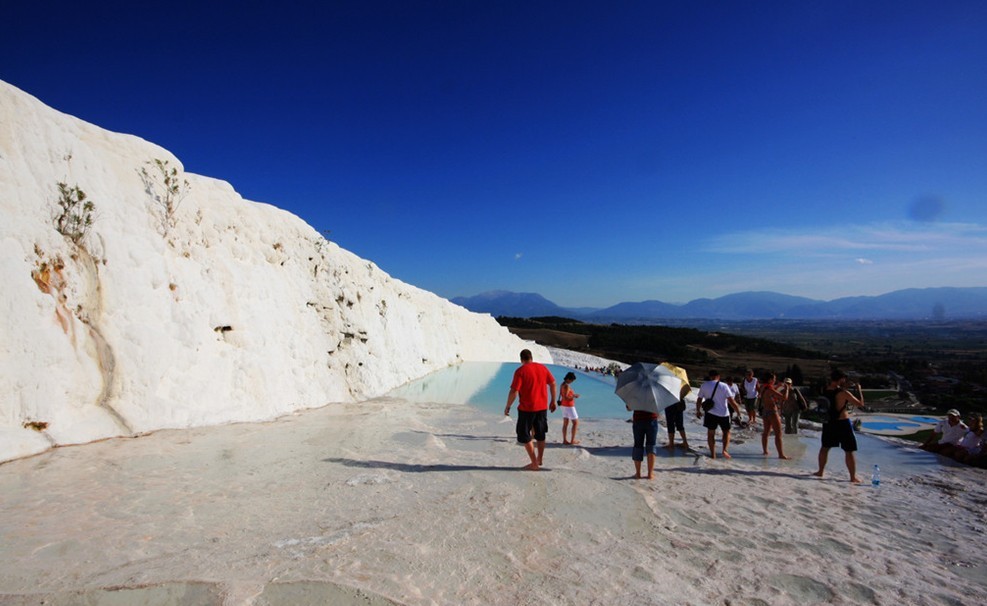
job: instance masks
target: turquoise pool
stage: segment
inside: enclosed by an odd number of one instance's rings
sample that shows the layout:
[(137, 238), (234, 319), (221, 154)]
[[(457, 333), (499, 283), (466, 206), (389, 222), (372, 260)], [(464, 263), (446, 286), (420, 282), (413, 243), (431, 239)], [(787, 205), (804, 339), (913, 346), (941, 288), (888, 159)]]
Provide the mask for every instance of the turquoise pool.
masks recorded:
[[(514, 371), (519, 367), (519, 363), (477, 362), (468, 362), (441, 370), (395, 390), (388, 395), (419, 402), (465, 403), (495, 414), (503, 414)], [(626, 418), (628, 413), (622, 400), (614, 394), (615, 380), (611, 377), (594, 373), (588, 373), (556, 365), (546, 365), (560, 385), (565, 374), (571, 371), (578, 377), (573, 384), (574, 391), (580, 395), (576, 402), (576, 408), (581, 418)]]
[(916, 423), (899, 422), (866, 421), (862, 423), (862, 428), (876, 431), (889, 430), (894, 430), (899, 431), (907, 429), (914, 428), (914, 431), (919, 431), (923, 426)]
[(890, 432), (904, 434), (913, 433), (929, 427), (938, 423), (940, 419), (926, 416), (882, 415), (867, 415), (861, 418), (861, 430), (874, 432), (878, 433), (883, 432)]

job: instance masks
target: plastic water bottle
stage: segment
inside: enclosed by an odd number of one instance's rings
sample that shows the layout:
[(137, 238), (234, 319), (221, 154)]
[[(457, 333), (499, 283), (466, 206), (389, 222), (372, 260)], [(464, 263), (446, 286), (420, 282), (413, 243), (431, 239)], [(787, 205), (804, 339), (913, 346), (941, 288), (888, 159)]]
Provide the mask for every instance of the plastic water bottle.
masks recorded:
[(880, 485), (880, 471), (879, 467), (876, 463), (873, 467), (872, 480), (872, 486), (877, 487)]

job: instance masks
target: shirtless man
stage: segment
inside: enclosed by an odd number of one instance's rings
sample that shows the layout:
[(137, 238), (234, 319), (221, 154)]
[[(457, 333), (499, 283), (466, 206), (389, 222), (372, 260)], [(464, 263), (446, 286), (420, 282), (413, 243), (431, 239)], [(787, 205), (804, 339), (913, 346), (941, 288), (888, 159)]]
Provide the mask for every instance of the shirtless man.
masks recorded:
[(850, 406), (863, 407), (863, 396), (860, 386), (856, 384), (857, 396), (852, 395), (846, 388), (846, 377), (844, 373), (835, 369), (831, 374), (830, 382), (823, 391), (823, 395), (828, 401), (827, 419), (823, 426), (820, 451), (818, 457), (819, 469), (813, 475), (822, 478), (828, 459), (829, 448), (839, 446), (845, 451), (845, 461), (852, 483), (862, 483), (856, 474), (856, 466), (855, 453), (857, 446), (852, 424), (849, 418), (849, 410)]

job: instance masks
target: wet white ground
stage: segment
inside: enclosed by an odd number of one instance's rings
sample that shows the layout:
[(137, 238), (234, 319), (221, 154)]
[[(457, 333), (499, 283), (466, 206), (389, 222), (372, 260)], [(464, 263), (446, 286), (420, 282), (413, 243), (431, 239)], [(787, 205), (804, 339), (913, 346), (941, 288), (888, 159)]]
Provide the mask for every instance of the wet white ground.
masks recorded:
[[(583, 421), (580, 448), (549, 444), (543, 472), (519, 472), (527, 457), (513, 439), (513, 421), (452, 404), (411, 404), (402, 400), (381, 399), (354, 405), (335, 405), (267, 423), (178, 431), (62, 449), (0, 466), (0, 604), (211, 604), (238, 605), (350, 603), (457, 604), (814, 604), (966, 604), (979, 602), (987, 589), (987, 492), (983, 470), (925, 465), (896, 470), (877, 488), (849, 485), (839, 454), (833, 452), (827, 479), (807, 475), (816, 450), (806, 443), (797, 462), (767, 462), (747, 454), (756, 434), (738, 435), (737, 459), (713, 461), (699, 453), (660, 456), (655, 481), (631, 479), (630, 426), (621, 420)], [(553, 417), (551, 439), (558, 439), (560, 420)]]

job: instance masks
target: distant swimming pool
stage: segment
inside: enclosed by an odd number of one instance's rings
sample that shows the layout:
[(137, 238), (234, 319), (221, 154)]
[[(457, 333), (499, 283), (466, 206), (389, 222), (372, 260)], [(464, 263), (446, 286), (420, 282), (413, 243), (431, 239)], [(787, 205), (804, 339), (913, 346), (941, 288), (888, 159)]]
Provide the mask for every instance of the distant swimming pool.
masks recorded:
[(879, 432), (883, 431), (906, 432), (916, 432), (926, 428), (937, 423), (940, 419), (924, 416), (912, 416), (910, 417), (902, 416), (869, 415), (862, 418), (861, 426), (863, 430)]
[[(467, 362), (456, 366), (441, 370), (394, 390), (388, 395), (419, 402), (465, 403), (495, 414), (503, 414), (514, 371), (519, 367), (520, 363), (478, 362)], [(581, 396), (576, 401), (576, 408), (581, 418), (625, 418), (629, 415), (622, 400), (614, 394), (615, 380), (611, 377), (594, 373), (588, 373), (549, 363), (548, 367), (559, 386), (567, 372), (574, 372), (577, 378), (573, 385), (573, 390)]]
[(877, 431), (884, 430), (903, 430), (909, 428), (914, 428), (917, 432), (922, 426), (916, 423), (898, 422), (865, 421), (861, 424), (863, 428)]

